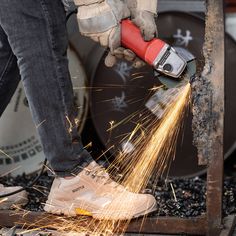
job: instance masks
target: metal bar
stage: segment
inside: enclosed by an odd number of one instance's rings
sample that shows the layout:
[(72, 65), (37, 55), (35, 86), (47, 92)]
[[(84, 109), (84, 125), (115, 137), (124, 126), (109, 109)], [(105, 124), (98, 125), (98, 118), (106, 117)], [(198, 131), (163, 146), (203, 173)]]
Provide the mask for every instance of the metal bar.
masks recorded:
[(224, 78), (225, 72), (224, 68), (225, 62), (224, 27), (224, 23), (223, 0), (207, 0), (206, 30), (205, 28), (206, 36), (205, 51), (205, 55), (208, 65), (208, 72), (205, 76), (207, 80), (211, 83), (212, 91), (209, 102), (211, 105), (211, 116), (208, 124), (209, 132), (208, 136), (210, 144), (210, 149), (208, 158), (207, 185), (207, 235), (214, 236), (220, 235), (222, 228), (222, 203), (223, 181), (224, 151), (223, 153), (224, 115)]
[[(185, 219), (173, 217), (147, 218), (145, 220), (141, 219), (133, 220), (128, 227), (127, 232), (134, 233), (151, 233), (158, 234), (156, 233), (174, 234), (178, 234), (187, 233), (191, 235), (206, 235), (206, 216), (201, 217)], [(58, 225), (63, 224), (63, 217), (59, 218), (49, 214), (36, 212), (20, 212), (16, 214), (14, 211), (0, 211), (0, 226), (7, 227), (20, 226), (24, 225), (25, 226), (34, 228), (40, 227), (49, 229), (53, 229), (57, 230), (55, 226)], [(84, 227), (89, 224), (91, 218), (87, 218), (89, 219), (80, 223)], [(119, 226), (123, 229), (122, 225)]]
[(143, 223), (142, 221), (144, 220), (135, 220), (131, 222), (128, 228), (127, 232), (130, 233), (134, 233), (136, 232), (146, 234), (146, 233), (153, 234), (178, 234), (199, 235), (206, 235), (206, 217), (189, 218), (187, 219), (172, 217), (165, 217), (161, 218), (147, 218)]

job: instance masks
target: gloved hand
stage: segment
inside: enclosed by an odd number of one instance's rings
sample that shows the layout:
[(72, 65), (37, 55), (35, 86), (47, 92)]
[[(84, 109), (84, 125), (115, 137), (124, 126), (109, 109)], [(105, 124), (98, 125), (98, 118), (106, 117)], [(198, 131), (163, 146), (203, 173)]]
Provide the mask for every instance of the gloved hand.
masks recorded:
[(81, 34), (85, 36), (89, 37), (95, 41), (100, 43), (103, 47), (109, 47), (110, 51), (108, 55), (105, 60), (105, 64), (109, 67), (112, 67), (116, 62), (116, 58), (124, 58), (130, 61), (134, 61), (134, 66), (139, 66), (144, 63), (136, 59), (136, 55), (130, 50), (125, 49), (121, 47), (121, 27), (120, 22), (124, 19), (130, 17), (130, 11), (124, 1), (116, 0), (75, 0), (75, 4), (79, 6), (78, 11), (77, 18)]
[(133, 22), (134, 23), (139, 27), (142, 33), (144, 40), (149, 41), (153, 39), (153, 38), (157, 36), (157, 27), (155, 21), (155, 17), (157, 17), (157, 0), (126, 0), (129, 8), (131, 12), (131, 18)]

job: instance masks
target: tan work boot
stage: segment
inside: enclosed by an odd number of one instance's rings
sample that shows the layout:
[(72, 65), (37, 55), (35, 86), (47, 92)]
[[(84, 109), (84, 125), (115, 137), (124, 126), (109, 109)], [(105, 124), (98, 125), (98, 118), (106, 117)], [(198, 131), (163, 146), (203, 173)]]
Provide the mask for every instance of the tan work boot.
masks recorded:
[[(28, 200), (27, 196), (28, 196), (27, 192), (25, 191), (21, 191), (23, 192), (20, 192), (11, 196), (3, 198), (0, 198), (0, 210), (6, 210), (10, 209), (15, 206), (23, 206), (27, 204)], [(3, 195), (14, 192), (22, 188), (20, 187), (4, 187), (1, 183), (0, 186), (0, 195)]]
[(84, 215), (91, 216), (98, 219), (115, 220), (123, 220), (135, 218), (149, 213), (156, 210), (156, 200), (152, 195), (144, 194), (138, 194), (130, 192), (123, 187), (112, 180), (106, 172), (105, 169), (100, 166), (95, 162), (92, 162), (89, 166), (84, 169), (79, 175), (71, 179), (60, 178), (56, 178), (53, 183), (48, 199), (44, 208), (45, 211), (56, 214), (63, 214), (69, 216)]

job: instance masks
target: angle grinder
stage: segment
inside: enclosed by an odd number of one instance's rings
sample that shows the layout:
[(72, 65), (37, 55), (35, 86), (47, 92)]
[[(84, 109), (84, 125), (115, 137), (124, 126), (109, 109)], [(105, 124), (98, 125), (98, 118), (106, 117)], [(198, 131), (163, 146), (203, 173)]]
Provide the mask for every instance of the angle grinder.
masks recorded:
[(141, 33), (139, 28), (129, 20), (122, 20), (122, 35), (121, 39), (123, 48), (124, 47), (131, 50), (144, 61), (150, 65), (154, 68), (154, 76), (158, 78), (162, 84), (168, 88), (172, 88), (181, 86), (191, 81), (191, 78), (195, 75), (196, 71), (196, 58), (190, 53), (186, 50), (182, 48), (176, 48), (172, 47), (168, 44), (160, 39), (156, 38), (148, 42), (144, 40)]

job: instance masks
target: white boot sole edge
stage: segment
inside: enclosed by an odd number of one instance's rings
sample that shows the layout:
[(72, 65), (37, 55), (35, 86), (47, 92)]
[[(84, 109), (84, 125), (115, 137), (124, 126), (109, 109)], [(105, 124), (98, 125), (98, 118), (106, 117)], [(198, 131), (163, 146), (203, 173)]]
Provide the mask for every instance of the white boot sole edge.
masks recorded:
[(44, 210), (49, 213), (59, 215), (63, 215), (71, 217), (80, 216), (89, 216), (99, 220), (128, 220), (141, 217), (151, 213), (157, 210), (157, 206), (156, 202), (151, 206), (149, 208), (139, 212), (133, 215), (128, 215), (123, 212), (113, 212), (105, 211), (104, 210), (105, 214), (98, 212), (91, 211), (83, 209), (86, 207), (77, 206), (73, 206), (73, 203), (67, 204), (64, 203), (66, 202), (61, 202), (57, 201), (56, 204), (49, 201), (47, 201)]

